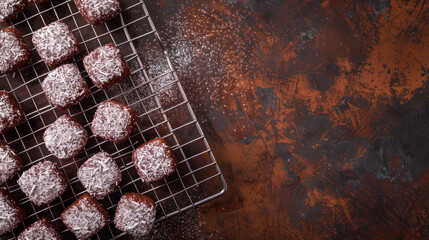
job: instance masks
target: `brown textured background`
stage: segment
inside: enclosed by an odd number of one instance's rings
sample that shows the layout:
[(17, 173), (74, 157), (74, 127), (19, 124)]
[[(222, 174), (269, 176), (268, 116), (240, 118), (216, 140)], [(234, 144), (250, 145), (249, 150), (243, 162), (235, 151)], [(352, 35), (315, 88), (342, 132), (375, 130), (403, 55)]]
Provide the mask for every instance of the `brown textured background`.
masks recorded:
[(201, 122), (228, 183), (228, 193), (217, 200), (158, 224), (150, 238), (157, 239), (383, 239), (429, 239), (429, 90), (428, 72), (429, 64), (429, 4), (424, 0), (328, 0), (320, 1), (298, 0), (223, 0), (161, 0), (146, 2), (177, 69), (188, 96)]

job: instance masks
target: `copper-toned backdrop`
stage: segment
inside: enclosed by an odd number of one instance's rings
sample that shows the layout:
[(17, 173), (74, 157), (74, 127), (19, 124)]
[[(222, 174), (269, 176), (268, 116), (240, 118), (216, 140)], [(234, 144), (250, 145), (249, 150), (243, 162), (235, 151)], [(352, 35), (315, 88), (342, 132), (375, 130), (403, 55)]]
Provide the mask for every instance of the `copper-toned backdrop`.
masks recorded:
[[(429, 83), (428, 79), (429, 57), (429, 3), (423, 0), (328, 0), (320, 1), (298, 0), (215, 0), (161, 0), (147, 1), (149, 9), (174, 61), (185, 89), (210, 141), (228, 183), (228, 193), (223, 197), (157, 225), (151, 238), (192, 239), (210, 238), (217, 239), (395, 239), (429, 239)], [(144, 54), (150, 59), (150, 48)]]

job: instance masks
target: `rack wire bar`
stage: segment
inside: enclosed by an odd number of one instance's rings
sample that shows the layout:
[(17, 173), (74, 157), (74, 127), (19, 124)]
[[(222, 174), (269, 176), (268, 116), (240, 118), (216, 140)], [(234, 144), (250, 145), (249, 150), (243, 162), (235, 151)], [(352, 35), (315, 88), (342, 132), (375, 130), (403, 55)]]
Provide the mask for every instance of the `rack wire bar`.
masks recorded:
[[(148, 195), (157, 203), (157, 222), (211, 200), (225, 193), (227, 185), (206, 138), (189, 102), (166, 50), (150, 16), (143, 0), (135, 0), (121, 1), (123, 11), (115, 18), (101, 25), (93, 26), (85, 22), (72, 0), (53, 0), (39, 5), (31, 4), (10, 24), (20, 31), (30, 50), (31, 60), (13, 74), (0, 76), (0, 89), (8, 90), (17, 100), (23, 108), (26, 115), (24, 121), (1, 136), (11, 147), (17, 150), (24, 163), (23, 171), (40, 161), (45, 160), (56, 162), (67, 178), (69, 185), (66, 191), (60, 198), (45, 206), (37, 207), (22, 192), (16, 182), (20, 173), (6, 184), (9, 191), (19, 201), (26, 211), (26, 218), (12, 233), (1, 236), (1, 239), (15, 239), (24, 228), (42, 217), (49, 217), (67, 239), (74, 239), (73, 235), (63, 224), (60, 219), (60, 213), (82, 194), (86, 191), (76, 177), (76, 171), (83, 162), (94, 154), (102, 150), (108, 152), (117, 163), (121, 170), (123, 179), (119, 189), (105, 198), (101, 202), (113, 220), (116, 205), (123, 194), (127, 192), (137, 192)], [(40, 84), (51, 70), (39, 57), (31, 41), (32, 34), (36, 30), (50, 23), (59, 20), (65, 22), (80, 42), (80, 53), (73, 59), (90, 87), (92, 94), (68, 110), (58, 110), (49, 104), (41, 88)], [(44, 130), (61, 115), (68, 114), (76, 119), (90, 132), (89, 127), (97, 106), (106, 99), (112, 99), (128, 105), (135, 109), (139, 116), (137, 125), (131, 135), (130, 139), (121, 144), (116, 144), (91, 136), (85, 149), (72, 160), (58, 160), (45, 148), (42, 137)], [(107, 91), (100, 90), (93, 85), (83, 68), (82, 58), (96, 48), (110, 42), (114, 43), (121, 51), (131, 71), (131, 76)], [(175, 173), (164, 179), (151, 184), (146, 184), (141, 181), (131, 161), (132, 152), (141, 144), (156, 137), (162, 137), (171, 145), (178, 162), (178, 167)], [(100, 232), (93, 239), (118, 239), (125, 234), (117, 230), (112, 222)], [(146, 51), (151, 51), (149, 58), (153, 55), (158, 57), (157, 61), (145, 61)], [(7, 24), (0, 24), (3, 29)]]

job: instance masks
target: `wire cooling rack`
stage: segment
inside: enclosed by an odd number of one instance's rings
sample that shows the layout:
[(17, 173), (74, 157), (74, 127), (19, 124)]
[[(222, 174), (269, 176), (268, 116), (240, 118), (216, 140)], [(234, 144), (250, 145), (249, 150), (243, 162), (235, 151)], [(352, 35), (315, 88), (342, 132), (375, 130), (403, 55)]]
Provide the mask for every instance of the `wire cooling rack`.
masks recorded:
[[(26, 116), (23, 122), (2, 136), (11, 147), (17, 150), (24, 163), (23, 171), (41, 160), (50, 160), (57, 163), (65, 174), (69, 183), (66, 191), (60, 198), (46, 206), (38, 207), (32, 204), (22, 192), (16, 182), (20, 173), (6, 184), (9, 191), (19, 201), (26, 211), (26, 219), (10, 234), (1, 236), (1, 239), (15, 239), (24, 228), (42, 217), (48, 217), (54, 222), (67, 239), (74, 239), (73, 234), (64, 227), (59, 214), (85, 191), (76, 176), (76, 171), (83, 162), (94, 154), (102, 150), (108, 152), (120, 166), (123, 178), (119, 189), (101, 201), (113, 220), (116, 205), (122, 195), (127, 192), (138, 192), (149, 196), (157, 202), (157, 221), (159, 221), (220, 196), (226, 191), (226, 183), (200, 126), (190, 105), (145, 5), (142, 0), (121, 1), (122, 13), (115, 18), (99, 26), (93, 26), (86, 23), (71, 0), (53, 0), (39, 5), (31, 4), (10, 24), (19, 30), (30, 49), (31, 61), (14, 74), (1, 76), (0, 88), (10, 91), (23, 108)], [(31, 41), (32, 34), (35, 30), (60, 19), (69, 26), (80, 43), (80, 53), (74, 60), (90, 87), (92, 94), (77, 105), (67, 110), (58, 110), (49, 104), (41, 88), (40, 84), (51, 69), (40, 59)], [(50, 154), (44, 146), (42, 136), (45, 129), (60, 116), (67, 113), (76, 119), (90, 132), (89, 126), (98, 104), (107, 99), (112, 99), (128, 105), (135, 109), (139, 115), (138, 122), (129, 140), (122, 144), (116, 144), (91, 136), (85, 149), (72, 160), (60, 161)], [(131, 76), (107, 91), (97, 90), (83, 70), (82, 58), (94, 49), (112, 41), (121, 51), (132, 72)], [(178, 162), (178, 168), (173, 175), (152, 184), (144, 184), (132, 164), (131, 157), (132, 151), (141, 144), (156, 137), (163, 137), (171, 145)], [(93, 238), (103, 239), (117, 239), (124, 235), (111, 223)]]

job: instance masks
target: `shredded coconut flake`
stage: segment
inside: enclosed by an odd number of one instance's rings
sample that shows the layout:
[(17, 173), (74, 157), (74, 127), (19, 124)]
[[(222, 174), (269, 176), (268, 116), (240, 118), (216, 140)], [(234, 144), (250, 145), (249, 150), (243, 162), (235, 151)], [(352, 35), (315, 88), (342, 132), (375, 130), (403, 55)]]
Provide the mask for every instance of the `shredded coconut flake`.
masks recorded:
[(68, 115), (64, 115), (59, 118), (47, 128), (44, 134), (44, 138), (45, 144), (48, 150), (60, 159), (68, 159), (73, 157), (79, 153), (83, 149), (87, 142), (88, 134), (86, 130), (76, 121)]
[(75, 55), (78, 51), (78, 44), (77, 40), (72, 33), (66, 24), (60, 21), (57, 21), (46, 26), (34, 32), (32, 39), (34, 45), (37, 51), (44, 62), (51, 66), (57, 65)]
[[(28, 50), (26, 46), (22, 41), (22, 40), (17, 34), (17, 30), (13, 28), (7, 28), (0, 31), (0, 73), (7, 73), (18, 67), (28, 60)], [(0, 6), (1, 9), (1, 3)]]
[(85, 97), (89, 94), (88, 86), (83, 78), (82, 78), (78, 68), (73, 64), (64, 64), (50, 72), (43, 82), (42, 87), (49, 101), (59, 109), (64, 109), (76, 104)]
[(176, 162), (170, 148), (163, 140), (155, 139), (142, 145), (133, 152), (133, 161), (136, 168), (140, 176), (144, 182), (151, 182), (159, 180), (171, 174), (175, 171), (176, 166)]
[(117, 228), (129, 234), (136, 236), (142, 236), (147, 235), (151, 231), (156, 215), (156, 208), (154, 204), (150, 203), (143, 198), (143, 196), (139, 196), (135, 194), (125, 194), (120, 200), (118, 204), (117, 209), (114, 220), (114, 223)]
[(30, 201), (31, 201), (37, 205), (40, 206), (51, 202), (57, 198), (66, 190), (67, 184), (63, 174), (58, 170), (56, 164), (52, 162), (48, 161), (44, 161), (38, 163), (34, 165), (29, 169), (23, 172), (21, 176), (18, 181), (18, 183), (22, 191), (26, 194)]
[(82, 197), (84, 198), (80, 198), (75, 202), (61, 214), (61, 218), (64, 223), (75, 235), (79, 239), (87, 239), (94, 235), (110, 221), (102, 212), (101, 213), (94, 202), (92, 202), (97, 200), (90, 201), (91, 198), (87, 197)]
[(12, 178), (20, 169), (22, 167), (22, 163), (21, 160), (10, 146), (8, 146), (5, 142), (1, 141), (0, 141), (0, 184), (1, 184), (5, 183), (8, 179)]
[(96, 154), (86, 161), (78, 170), (77, 175), (82, 185), (88, 190), (86, 191), (97, 199), (101, 199), (115, 190), (121, 181), (121, 173), (116, 163), (106, 152), (101, 152)]

